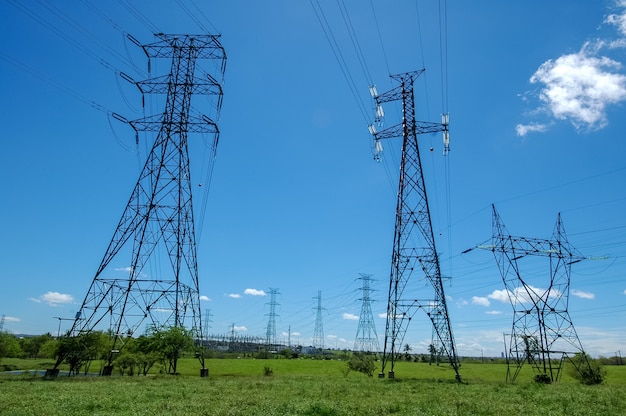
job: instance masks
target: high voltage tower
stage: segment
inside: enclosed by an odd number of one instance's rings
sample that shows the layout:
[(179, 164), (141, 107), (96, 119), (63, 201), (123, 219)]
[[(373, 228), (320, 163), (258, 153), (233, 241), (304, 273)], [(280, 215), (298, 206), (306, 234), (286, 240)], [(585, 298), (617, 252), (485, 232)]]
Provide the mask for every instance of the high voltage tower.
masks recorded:
[(359, 279), (362, 280), (362, 295), (361, 299), (362, 303), (357, 332), (355, 339), (354, 351), (371, 352), (378, 352), (380, 349), (378, 338), (371, 308), (371, 299), (370, 294), (371, 290), (370, 283), (373, 280), (370, 274), (361, 273)]
[[(417, 135), (428, 133), (443, 132), (444, 142), (444, 152), (447, 152), (449, 140), (447, 115), (442, 116), (442, 123), (416, 121), (415, 114), (413, 85), (415, 80), (425, 69), (391, 76), (400, 85), (380, 95), (373, 86), (369, 89), (376, 103), (376, 120), (379, 121), (385, 115), (381, 104), (394, 101), (401, 101), (403, 120), (398, 124), (377, 132), (375, 124), (369, 126), (370, 133), (374, 136), (376, 155), (382, 150), (381, 140), (399, 137), (403, 139), (397, 200), (395, 228), (391, 263), (384, 348), (380, 377), (384, 377), (386, 366), (390, 364), (389, 379), (395, 376), (394, 367), (401, 348), (409, 323), (418, 309), (424, 310), (433, 324), (433, 343), (447, 355), (459, 381), (461, 377), (458, 370), (460, 366), (453, 337), (443, 285), (438, 254), (436, 249), (420, 156)], [(416, 288), (421, 285), (419, 281), (423, 276), (430, 285), (432, 290), (429, 297), (423, 297)]]
[(276, 301), (276, 295), (279, 294), (278, 289), (274, 289), (270, 288), (270, 310), (268, 322), (266, 332), (266, 343), (268, 349), (273, 348), (277, 344), (276, 339), (276, 327), (275, 323), (276, 313), (276, 307), (278, 304)]
[[(572, 247), (567, 239), (560, 214), (558, 215), (552, 239), (542, 239), (510, 236), (494, 206), (493, 207), (493, 226), (492, 245), (479, 247), (493, 251), (514, 313), (512, 332), (509, 336), (507, 350), (508, 366), (507, 381), (514, 382), (525, 362), (531, 365), (537, 377), (554, 382), (559, 379), (565, 358), (570, 360), (578, 371), (592, 370), (568, 313), (568, 305), (571, 269), (572, 264), (582, 261), (585, 257)], [(533, 257), (543, 257), (550, 268), (546, 271), (547, 279), (535, 281), (530, 273), (524, 273), (522, 264), (527, 266)]]
[(323, 352), (324, 346), (323, 320), (322, 317), (322, 300), (321, 291), (318, 291), (318, 295), (313, 299), (317, 299), (316, 316), (315, 326), (314, 328), (313, 345), (314, 349), (319, 350), (319, 352)]
[[(114, 358), (123, 347), (125, 338), (133, 336), (143, 324), (157, 330), (172, 328), (184, 328), (190, 332), (197, 344), (202, 377), (208, 374), (200, 347), (203, 336), (199, 296), (198, 272), (187, 133), (206, 133), (212, 137), (212, 151), (215, 151), (219, 134), (218, 127), (212, 118), (192, 111), (192, 95), (215, 95), (215, 116), (219, 115), (222, 95), (221, 81), (224, 74), (226, 55), (217, 35), (178, 35), (156, 34), (157, 42), (140, 46), (148, 58), (170, 58), (169, 74), (134, 83), (143, 94), (165, 94), (165, 109), (158, 114), (127, 122), (137, 131), (157, 132), (156, 137), (128, 202), (68, 336), (76, 336), (100, 329), (107, 331), (113, 336), (103, 375), (110, 375)], [(217, 78), (197, 66), (198, 60), (216, 62)], [(65, 357), (59, 356), (55, 370)], [(176, 359), (172, 370), (176, 371)]]

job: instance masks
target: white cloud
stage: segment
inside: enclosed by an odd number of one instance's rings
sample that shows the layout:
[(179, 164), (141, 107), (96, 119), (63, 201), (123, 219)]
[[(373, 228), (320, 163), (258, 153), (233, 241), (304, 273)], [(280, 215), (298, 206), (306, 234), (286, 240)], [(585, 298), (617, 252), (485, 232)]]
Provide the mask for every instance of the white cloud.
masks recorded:
[(233, 329), (236, 332), (246, 332), (248, 330), (246, 326), (234, 326)]
[(5, 322), (20, 322), (21, 320), (20, 318), (8, 316), (5, 316), (4, 318)]
[(494, 291), (486, 297), (489, 299), (496, 300), (500, 302), (506, 303), (509, 302), (509, 292), (506, 290), (494, 290)]
[[(607, 23), (616, 26), (619, 32), (624, 36), (626, 36), (626, 12), (622, 10), (621, 14), (611, 14), (605, 19), (605, 23)], [(618, 7), (626, 7), (626, 1), (622, 0), (617, 2)]]
[(337, 338), (337, 336), (335, 335), (327, 335), (327, 337), (325, 338), (331, 339), (333, 340)]
[(351, 313), (343, 313), (342, 318), (346, 320), (358, 320), (359, 318), (359, 316)]
[(572, 295), (573, 295), (583, 299), (593, 299), (595, 298), (595, 294), (588, 292), (576, 290), (573, 290), (571, 291)]
[(36, 298), (30, 298), (31, 301), (38, 303), (46, 303), (50, 306), (58, 306), (64, 304), (70, 304), (74, 302), (73, 296), (66, 294), (62, 294), (58, 292), (48, 292)]
[(626, 295), (626, 291), (625, 289), (623, 293)]
[(473, 296), (472, 299), (472, 304), (474, 304), (483, 306), (487, 307), (490, 306), (490, 302), (488, 298), (487, 297), (483, 297)]
[(133, 269), (129, 266), (126, 267), (118, 268), (113, 269), (116, 271), (131, 272), (132, 270)]
[(201, 295), (199, 298), (200, 301), (211, 301), (211, 300), (208, 296), (204, 295)]
[(229, 294), (225, 295), (227, 296), (234, 299), (238, 299), (242, 297), (242, 295), (240, 294), (234, 293)]
[(263, 290), (259, 290), (251, 288), (247, 288), (246, 290), (245, 288), (244, 294), (254, 296), (266, 296), (266, 294)]
[(546, 124), (533, 122), (528, 124), (518, 124), (516, 127), (516, 131), (517, 135), (523, 137), (530, 133), (538, 132), (539, 133), (544, 132), (548, 130), (548, 125)]
[[(378, 316), (380, 318), (382, 318), (386, 319), (387, 317), (387, 313), (385, 312), (381, 313), (379, 313)], [(625, 293), (626, 295), (626, 290)]]
[(550, 298), (557, 298), (563, 295), (560, 292), (552, 288), (549, 293), (544, 289), (528, 285), (526, 288), (522, 287), (518, 287), (514, 289), (513, 293), (507, 290), (495, 290), (490, 294), (485, 297), (480, 297), (474, 296), (472, 299), (472, 303), (484, 306), (490, 306), (489, 300), (493, 300), (505, 303), (510, 303), (510, 298), (516, 299), (519, 303), (532, 303), (534, 299), (536, 301), (542, 299), (546, 300), (546, 295)]
[(499, 315), (503, 313), (502, 311), (494, 310), (489, 310), (491, 311), (487, 311), (484, 313), (491, 315)]
[(604, 56), (598, 57), (588, 54), (586, 45), (577, 53), (564, 55), (556, 59), (544, 62), (530, 79), (531, 83), (544, 84), (539, 96), (555, 118), (569, 121), (577, 128), (599, 129), (607, 125), (606, 108), (609, 104), (614, 104), (626, 100), (626, 76), (615, 71), (621, 69), (621, 63)]

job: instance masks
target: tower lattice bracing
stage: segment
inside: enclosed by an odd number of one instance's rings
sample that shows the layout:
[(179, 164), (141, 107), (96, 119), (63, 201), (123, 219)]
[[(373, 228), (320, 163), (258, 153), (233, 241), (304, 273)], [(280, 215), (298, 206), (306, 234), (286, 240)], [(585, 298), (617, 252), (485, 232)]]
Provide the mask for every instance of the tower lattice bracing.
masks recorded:
[(376, 352), (381, 351), (371, 308), (371, 285), (372, 277), (368, 274), (361, 273), (360, 278), (362, 281), (362, 304), (354, 347), (354, 351), (371, 352)]
[(273, 349), (277, 345), (276, 334), (276, 325), (275, 323), (277, 314), (276, 313), (276, 308), (277, 304), (276, 297), (279, 294), (278, 289), (270, 289), (270, 310), (266, 332), (266, 343), (268, 348)]
[(323, 329), (322, 304), (322, 300), (321, 291), (318, 291), (318, 296), (313, 299), (317, 300), (316, 314), (316, 318), (314, 330), (313, 342), (313, 346), (318, 352), (323, 352), (324, 346), (324, 333)]
[[(507, 381), (515, 381), (524, 363), (531, 365), (536, 376), (547, 377), (553, 382), (558, 380), (562, 370), (564, 359), (569, 358), (578, 370), (589, 368), (589, 362), (569, 316), (568, 307), (571, 265), (585, 258), (571, 246), (567, 239), (560, 214), (558, 216), (552, 239), (541, 239), (510, 236), (494, 206), (493, 207), (493, 226), (492, 245), (485, 247), (493, 252), (513, 309), (513, 320), (512, 331), (506, 342), (508, 362)], [(541, 274), (541, 278), (536, 278), (537, 260), (544, 260), (545, 274)], [(527, 273), (525, 267), (532, 268), (532, 272)]]
[[(418, 142), (418, 134), (443, 132), (444, 144), (447, 149), (448, 132), (447, 115), (443, 119), (444, 123), (439, 123), (416, 121), (415, 114), (413, 85), (416, 78), (425, 71), (423, 70), (390, 76), (399, 86), (379, 95), (373, 86), (371, 91), (376, 103), (376, 113), (377, 119), (384, 115), (381, 105), (386, 102), (401, 101), (403, 118), (401, 123), (377, 132), (373, 124), (369, 128), (374, 137), (376, 151), (382, 150), (382, 140), (402, 137), (402, 147), (397, 198), (395, 228), (390, 273), (386, 325), (382, 369), (378, 377), (384, 377), (385, 367), (390, 366), (389, 377), (393, 379), (395, 362), (400, 352), (409, 323), (418, 309), (424, 310), (433, 324), (434, 341), (447, 356), (459, 379), (459, 364), (445, 297), (438, 255), (435, 244), (427, 195), (420, 157)], [(417, 282), (424, 278), (428, 284), (427, 293), (421, 293), (422, 283)]]
[[(96, 330), (110, 331), (112, 338), (111, 348), (104, 374), (110, 373), (115, 355), (123, 347), (124, 338), (132, 336), (145, 326), (158, 330), (174, 327), (186, 328), (199, 343), (202, 336), (198, 273), (188, 142), (188, 133), (204, 133), (210, 136), (213, 152), (217, 143), (219, 132), (216, 124), (211, 117), (197, 113), (192, 108), (192, 97), (196, 95), (211, 95), (215, 102), (211, 110), (215, 117), (219, 114), (222, 94), (221, 82), (223, 78), (226, 56), (217, 36), (209, 35), (175, 35), (157, 34), (155, 43), (140, 45), (149, 59), (164, 58), (170, 60), (169, 74), (134, 83), (143, 94), (165, 94), (165, 107), (159, 114), (128, 122), (137, 131), (156, 132), (156, 137), (128, 202), (81, 307), (69, 335), (74, 336)], [(211, 74), (197, 66), (198, 60), (207, 60), (215, 64), (217, 74)], [(201, 364), (204, 371), (204, 358), (200, 353)]]

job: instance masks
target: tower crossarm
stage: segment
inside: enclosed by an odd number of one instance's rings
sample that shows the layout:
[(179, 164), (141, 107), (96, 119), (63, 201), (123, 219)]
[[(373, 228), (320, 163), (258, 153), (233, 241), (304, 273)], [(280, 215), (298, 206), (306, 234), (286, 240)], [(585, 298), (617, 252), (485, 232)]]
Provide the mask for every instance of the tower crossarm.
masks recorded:
[[(442, 132), (447, 130), (448, 125), (434, 122), (414, 121), (411, 127), (415, 129), (414, 134), (424, 134)], [(378, 140), (402, 137), (405, 131), (405, 123), (401, 123), (375, 133), (374, 134), (374, 138)]]
[[(220, 95), (223, 93), (221, 84), (208, 74), (204, 74), (204, 78), (198, 77), (194, 77), (191, 83), (191, 93), (199, 95)], [(143, 93), (150, 94), (167, 94), (170, 86), (170, 76), (167, 75), (157, 77), (135, 82), (135, 83)]]
[(219, 40), (220, 36), (208, 34), (206, 35), (176, 35), (159, 33), (154, 35), (161, 40), (145, 45), (141, 45), (147, 56), (157, 58), (172, 58), (175, 54), (176, 49), (182, 47), (193, 47), (199, 51), (197, 59), (217, 59), (226, 60), (226, 54)]
[(512, 254), (512, 260), (516, 260), (529, 255), (548, 257), (569, 258), (571, 263), (586, 259), (574, 249), (565, 244), (552, 240), (523, 237), (519, 237), (507, 235), (500, 235), (495, 237), (492, 245), (484, 246), (479, 246), (479, 248), (488, 249), (492, 251), (507, 252)]

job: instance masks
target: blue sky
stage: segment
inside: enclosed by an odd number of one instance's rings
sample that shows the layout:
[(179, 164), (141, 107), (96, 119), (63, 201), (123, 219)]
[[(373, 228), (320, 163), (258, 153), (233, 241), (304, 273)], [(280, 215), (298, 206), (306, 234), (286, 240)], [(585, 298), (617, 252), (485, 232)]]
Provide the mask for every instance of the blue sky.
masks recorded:
[[(270, 287), (279, 289), (276, 324), (279, 339), (291, 330), (292, 342), (310, 345), (314, 330), (318, 290), (322, 292), (325, 344), (330, 347), (353, 347), (361, 306), (359, 273), (371, 274), (377, 331), (382, 345), (395, 207), (398, 143), (386, 143), (381, 164), (373, 160), (367, 125), (375, 119), (368, 88), (373, 82), (380, 93), (393, 87), (388, 75), (427, 68), (415, 86), (417, 119), (438, 122), (442, 111), (450, 112), (451, 152), (443, 157), (440, 134), (419, 137), (436, 239), (447, 281), (445, 287), (458, 352), (463, 355), (501, 355), (504, 333), (511, 330), (512, 312), (492, 253), (479, 249), (461, 253), (490, 239), (492, 202), (512, 235), (549, 239), (560, 211), (571, 244), (589, 259), (573, 266), (569, 311), (584, 348), (596, 356), (626, 351), (626, 192), (625, 131), (626, 67), (626, 2), (604, 1), (448, 2), (442, 14), (437, 1), (331, 1), (295, 2), (216, 1), (192, 17), (185, 10), (195, 10), (201, 1), (122, 1), (101, 5), (91, 1), (50, 2), (6, 0), (0, 3), (3, 144), (1, 171), (3, 179), (2, 232), (0, 242), (0, 309), (8, 332), (37, 334), (58, 329), (58, 317), (72, 317), (79, 308), (137, 179), (145, 144), (137, 152), (133, 130), (106, 115), (112, 111), (130, 119), (140, 118), (140, 95), (115, 74), (119, 70), (139, 80), (145, 75), (146, 59), (121, 33), (126, 32), (142, 42), (152, 42), (154, 29), (164, 33), (200, 33), (206, 29), (219, 33), (228, 56), (220, 127), (221, 135), (198, 248), (202, 310), (211, 309), (211, 333), (228, 333), (232, 325), (241, 334), (264, 336), (268, 319)], [(425, 316), (416, 315), (405, 338), (416, 352), (425, 352), (432, 332)], [(201, 151), (191, 151), (196, 173), (206, 161)], [(385, 108), (388, 125), (398, 122), (398, 108)], [(540, 286), (542, 265), (530, 270)]]

